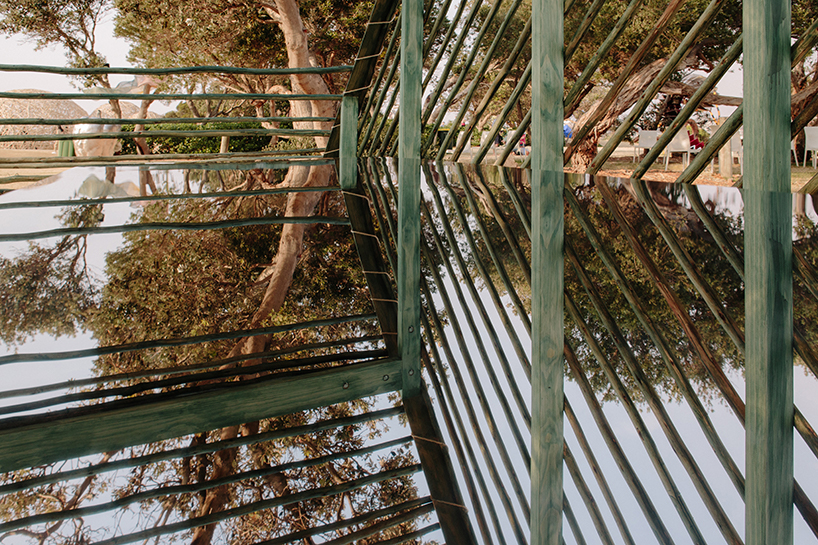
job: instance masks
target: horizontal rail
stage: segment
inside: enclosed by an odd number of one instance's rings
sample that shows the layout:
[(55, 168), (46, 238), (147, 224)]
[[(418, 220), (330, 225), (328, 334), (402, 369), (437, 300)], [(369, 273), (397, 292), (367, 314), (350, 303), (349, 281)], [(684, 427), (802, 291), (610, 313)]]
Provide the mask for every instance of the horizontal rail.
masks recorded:
[(111, 204), (137, 202), (146, 202), (172, 200), (219, 198), (225, 198), (251, 196), (259, 196), (305, 192), (340, 191), (340, 186), (326, 186), (324, 187), (293, 187), (256, 190), (215, 192), (199, 194), (194, 193), (142, 196), (93, 199), (76, 199), (24, 202), (8, 202), (0, 203), (0, 210), (6, 209), (37, 208), (65, 206), (81, 206), (101, 204)]
[(262, 225), (293, 224), (313, 224), (350, 225), (348, 218), (319, 216), (284, 216), (272, 218), (252, 218), (205, 222), (168, 222), (142, 223), (97, 227), (60, 228), (42, 231), (25, 233), (5, 234), (0, 234), (0, 242), (13, 242), (49, 238), (59, 236), (121, 233), (142, 231), (171, 230), (191, 231), (220, 229), (238, 227)]
[(228, 129), (224, 130), (183, 130), (129, 131), (84, 133), (33, 135), (16, 134), (0, 136), (0, 142), (53, 141), (101, 139), (163, 137), (192, 138), (218, 137), (229, 136), (234, 137), (257, 136), (325, 136), (330, 134), (330, 130), (312, 129)]
[(170, 377), (138, 382), (134, 384), (118, 385), (108, 388), (92, 389), (70, 393), (63, 395), (8, 405), (0, 406), (0, 415), (12, 415), (57, 406), (65, 407), (70, 403), (77, 403), (103, 400), (107, 398), (120, 398), (157, 391), (174, 387), (185, 387), (193, 384), (223, 382), (240, 377), (258, 376), (279, 372), (287, 372), (298, 370), (315, 369), (319, 364), (322, 368), (335, 367), (368, 361), (385, 361), (388, 354), (384, 348), (380, 350), (361, 351), (319, 355), (305, 358), (274, 360), (244, 367), (230, 367), (216, 370), (210, 369), (196, 373), (178, 373)]
[[(193, 165), (200, 164), (214, 169), (219, 165), (242, 165), (268, 164), (284, 162), (318, 164), (327, 164), (334, 163), (334, 159), (322, 159), (319, 155), (309, 156), (305, 154), (312, 153), (317, 154), (323, 152), (323, 148), (310, 148), (299, 150), (287, 150), (277, 153), (272, 152), (212, 154), (164, 154), (75, 157), (49, 157), (26, 159), (0, 159), (0, 169), (24, 168), (33, 169), (67, 168), (77, 166), (131, 166), (160, 165), (152, 167), (159, 169), (163, 166), (173, 168), (175, 164), (184, 169), (200, 168)], [(273, 168), (267, 167), (255, 166), (252, 168)], [(294, 153), (299, 155), (284, 155)]]
[(13, 426), (0, 430), (0, 473), (172, 438), (262, 419), (276, 417), (398, 390), (402, 387), (401, 365), (399, 361), (365, 363), (280, 377), (276, 375), (256, 380), (230, 383), (209, 388), (189, 388), (164, 394), (156, 394), (58, 413), (51, 413), (50, 418), (26, 417)]
[(34, 353), (19, 353), (0, 356), (0, 365), (23, 362), (51, 361), (73, 359), (99, 356), (121, 352), (129, 352), (147, 349), (183, 346), (206, 342), (236, 339), (246, 337), (280, 333), (291, 331), (359, 321), (377, 320), (377, 315), (373, 314), (358, 315), (332, 318), (245, 330), (241, 330), (211, 334), (176, 338), (158, 339), (93, 348), (58, 352)]
[(349, 65), (344, 65), (325, 67), (277, 68), (250, 68), (219, 66), (207, 66), (159, 68), (107, 67), (73, 68), (38, 65), (20, 65), (0, 64), (0, 72), (33, 72), (70, 75), (113, 74), (136, 75), (174, 75), (204, 73), (263, 75), (314, 74), (334, 73), (351, 71), (353, 67)]
[(302, 435), (318, 433), (322, 431), (394, 417), (404, 413), (403, 405), (347, 417), (326, 419), (299, 426), (281, 429), (191, 446), (175, 448), (138, 456), (129, 456), (116, 460), (98, 463), (83, 467), (41, 475), (15, 482), (0, 485), (0, 494), (7, 494), (62, 481), (67, 482), (71, 480), (170, 460), (212, 453), (227, 449)]
[[(307, 351), (312, 353), (324, 349), (382, 340), (382, 335), (373, 335), (342, 340), (308, 344), (290, 347), (286, 349), (257, 352), (230, 357), (210, 360), (205, 363), (168, 367), (98, 376), (82, 379), (75, 379), (23, 388), (0, 391), (0, 399), (4, 399), (41, 394), (53, 391), (73, 389), (78, 390), (84, 386), (110, 384), (118, 382), (140, 378), (156, 378), (184, 374), (189, 374), (195, 371), (205, 371), (254, 359), (264, 359), (268, 362), (275, 361), (291, 362), (297, 360), (287, 359), (280, 356), (288, 355)], [(357, 354), (341, 352), (338, 354)], [(276, 361), (275, 357), (282, 357)]]
[(346, 458), (350, 459), (371, 454), (378, 451), (409, 443), (414, 439), (410, 436), (405, 436), (351, 451), (332, 453), (322, 456), (288, 462), (281, 464), (248, 471), (238, 472), (225, 477), (186, 484), (163, 486), (134, 493), (105, 503), (33, 515), (0, 524), (0, 534), (31, 526), (51, 523), (89, 516), (125, 507), (136, 503), (158, 498), (203, 492), (217, 487), (236, 483), (246, 480), (262, 478), (278, 473), (306, 468), (314, 468), (332, 461)]
[(94, 118), (88, 117), (64, 119), (22, 118), (6, 118), (0, 119), (0, 125), (46, 125), (51, 126), (88, 124), (97, 125), (125, 125), (182, 124), (236, 123), (250, 123), (273, 122), (285, 123), (294, 122), (335, 122), (335, 117), (278, 117), (203, 117), (181, 118), (168, 118), (164, 117), (140, 119), (136, 118)]
[[(206, 515), (143, 530), (134, 533), (97, 542), (94, 545), (118, 545), (140, 541), (147, 541), (154, 537), (179, 532), (279, 506), (295, 504), (313, 499), (324, 498), (362, 488), (368, 485), (421, 472), (422, 468), (420, 464), (416, 464), (372, 474), (358, 479), (320, 488), (312, 489), (262, 500), (249, 504)], [(402, 542), (410, 537), (414, 538), (419, 531), (396, 538)], [(434, 529), (439, 528), (439, 524), (434, 524)], [(424, 529), (425, 532), (432, 531)]]
[(339, 94), (291, 94), (269, 93), (177, 93), (143, 94), (119, 93), (113, 92), (77, 93), (42, 93), (0, 92), (0, 98), (22, 99), (79, 100), (108, 100), (113, 99), (136, 100), (203, 100), (207, 99), (222, 100), (327, 100), (340, 100), (343, 95)]

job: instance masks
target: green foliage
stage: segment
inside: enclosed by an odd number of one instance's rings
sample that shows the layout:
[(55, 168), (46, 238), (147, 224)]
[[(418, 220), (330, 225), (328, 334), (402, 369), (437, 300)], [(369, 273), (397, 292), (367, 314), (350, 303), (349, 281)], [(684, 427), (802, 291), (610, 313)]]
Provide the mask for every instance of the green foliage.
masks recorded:
[[(38, 50), (53, 45), (62, 46), (66, 50), (69, 66), (83, 68), (105, 66), (105, 58), (95, 50), (95, 28), (112, 8), (112, 0), (0, 0), (0, 32), (8, 35), (19, 34), (32, 41)], [(107, 83), (107, 76), (79, 77), (83, 84), (88, 87), (101, 83)]]
[[(0, 282), (5, 287), (0, 292), (0, 340), (9, 345), (18, 345), (38, 333), (45, 333), (53, 336), (74, 335), (93, 311), (97, 302), (97, 289), (85, 263), (87, 244), (86, 235), (64, 237), (52, 247), (30, 242), (28, 251), (14, 259), (0, 257)], [(79, 227), (89, 227), (99, 224), (102, 218), (100, 205), (74, 207), (60, 217), (66, 226)]]
[[(221, 138), (217, 136), (207, 136), (205, 137), (146, 137), (147, 143), (152, 152), (158, 154), (196, 154), (219, 153)], [(262, 129), (261, 123), (225, 123), (213, 122), (202, 124), (169, 123), (148, 125), (144, 128), (148, 131), (202, 131), (252, 129)], [(270, 143), (270, 136), (232, 136), (230, 140), (230, 152), (244, 152), (261, 151)], [(137, 154), (136, 146), (132, 139), (123, 140), (122, 154)], [(133, 126), (124, 126), (123, 131), (133, 131)]]

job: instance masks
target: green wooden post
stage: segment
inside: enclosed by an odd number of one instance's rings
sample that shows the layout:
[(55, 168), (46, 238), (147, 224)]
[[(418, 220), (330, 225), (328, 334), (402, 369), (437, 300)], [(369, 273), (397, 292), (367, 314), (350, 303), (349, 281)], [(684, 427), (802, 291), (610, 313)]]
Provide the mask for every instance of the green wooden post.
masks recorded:
[(421, 389), (420, 366), (421, 361), (420, 324), (420, 186), (421, 103), (423, 18), (423, 0), (403, 0), (401, 21), (401, 52), (399, 124), (399, 188), (398, 211), (399, 220), (398, 261), (398, 296), (399, 306), (398, 329), (398, 344), (403, 362), (404, 384), (404, 397), (418, 395)]
[(558, 545), (562, 542), (563, 456), (563, 226), (563, 74), (563, 4), (561, 0), (534, 0), (532, 7), (532, 170), (532, 390), (531, 545)]
[(746, 0), (743, 5), (743, 26), (745, 34), (744, 63), (745, 169), (744, 174), (746, 283), (746, 393), (747, 407), (746, 430), (746, 545), (782, 544), (793, 544), (793, 476), (792, 247), (791, 191), (789, 150), (790, 138), (790, 6), (789, 0)]
[(354, 189), (357, 185), (357, 139), (358, 97), (351, 95), (346, 95), (342, 100), (341, 109), (339, 155), (339, 184), (344, 191)]

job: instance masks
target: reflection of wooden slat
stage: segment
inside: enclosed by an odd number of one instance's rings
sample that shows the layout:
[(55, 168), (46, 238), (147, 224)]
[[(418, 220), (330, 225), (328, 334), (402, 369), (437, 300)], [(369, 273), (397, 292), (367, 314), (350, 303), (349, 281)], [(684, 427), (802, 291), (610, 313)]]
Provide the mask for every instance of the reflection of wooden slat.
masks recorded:
[(95, 407), (95, 411), (79, 416), (66, 416), (0, 430), (0, 472), (4, 472), (156, 441), (344, 402), (401, 389), (400, 360), (389, 360), (385, 362), (367, 363), (285, 377), (235, 383), (197, 391), (179, 390), (168, 394), (136, 398), (135, 402), (103, 404)]
[(195, 528), (276, 507), (304, 502), (313, 499), (324, 498), (358, 489), (373, 484), (413, 474), (421, 471), (420, 465), (412, 465), (396, 469), (384, 471), (353, 480), (330, 486), (312, 489), (270, 498), (197, 517), (147, 529), (97, 542), (96, 545), (118, 545), (140, 541), (146, 541), (153, 537), (165, 535)]
[(257, 444), (312, 433), (394, 417), (403, 413), (403, 406), (371, 412), (348, 417), (319, 420), (305, 425), (281, 429), (191, 446), (168, 449), (140, 456), (130, 456), (115, 460), (38, 476), (0, 486), (0, 494), (7, 494), (62, 481), (67, 482), (71, 480), (160, 462), (211, 453), (226, 449)]
[(615, 520), (622, 537), (628, 545), (635, 545), (633, 538), (613, 493), (592, 450), (578, 419), (566, 396), (564, 411), (567, 419), (572, 427), (575, 436), (592, 471)]

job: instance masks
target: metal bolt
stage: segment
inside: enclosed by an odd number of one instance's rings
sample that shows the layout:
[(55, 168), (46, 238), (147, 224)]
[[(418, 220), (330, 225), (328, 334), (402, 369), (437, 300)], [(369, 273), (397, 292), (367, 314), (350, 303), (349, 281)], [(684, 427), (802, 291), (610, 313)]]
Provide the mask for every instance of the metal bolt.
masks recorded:
[(383, 381), (388, 381), (389, 379), (389, 375), (384, 375), (383, 377)]
[(349, 384), (348, 382), (344, 382), (342, 386), (344, 390), (349, 388)]
[(411, 376), (413, 376), (415, 372), (414, 369), (409, 369), (408, 371), (408, 375)]
[(414, 332), (414, 328), (415, 327), (411, 326), (410, 325), (408, 329), (409, 333), (413, 333)]

